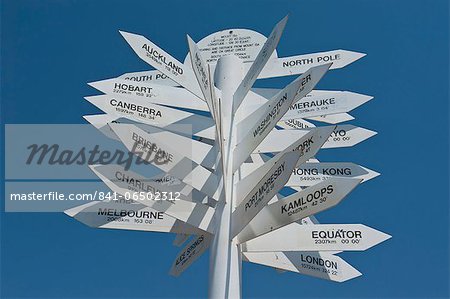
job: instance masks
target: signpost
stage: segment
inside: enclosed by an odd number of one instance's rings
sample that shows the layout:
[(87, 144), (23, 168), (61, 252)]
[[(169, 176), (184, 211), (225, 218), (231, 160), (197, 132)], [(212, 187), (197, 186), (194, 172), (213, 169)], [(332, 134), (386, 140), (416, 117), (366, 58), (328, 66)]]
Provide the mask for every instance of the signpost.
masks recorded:
[[(260, 264), (282, 271), (291, 271), (332, 281), (341, 282), (360, 276), (360, 272), (336, 255), (342, 251), (363, 251), (386, 240), (391, 236), (361, 224), (319, 224), (314, 215), (339, 204), (356, 186), (379, 175), (370, 169), (348, 162), (320, 162), (314, 158), (320, 149), (349, 148), (373, 136), (376, 132), (349, 124), (340, 124), (354, 119), (349, 112), (369, 101), (372, 97), (347, 91), (312, 90), (327, 71), (345, 67), (366, 54), (343, 50), (279, 57), (276, 49), (287, 22), (286, 16), (274, 28), (268, 38), (257, 32), (245, 29), (229, 29), (214, 33), (196, 42), (187, 35), (188, 53), (183, 63), (142, 35), (121, 31), (123, 37), (137, 55), (156, 70), (126, 73), (114, 78), (88, 83), (103, 94), (85, 98), (106, 114), (89, 115), (84, 118), (108, 137), (123, 143), (129, 153), (159, 169), (160, 175), (147, 178), (130, 169), (117, 165), (91, 165), (91, 169), (116, 195), (104, 201), (92, 202), (67, 210), (66, 214), (90, 227), (175, 233), (174, 246), (184, 246), (176, 257), (170, 270), (171, 275), (191, 274), (187, 268), (210, 249), (209, 298), (241, 298), (242, 261)], [(257, 79), (278, 77), (299, 74), (283, 89), (253, 87)], [(288, 196), (283, 196), (288, 189), (295, 192)], [(333, 124), (324, 127), (318, 123)]]
[(183, 130), (185, 131), (187, 127), (191, 130), (190, 135), (194, 135), (211, 139), (214, 139), (214, 124), (210, 118), (192, 113), (156, 104), (151, 103), (144, 99), (137, 98), (131, 99), (120, 96), (104, 95), (98, 96), (86, 97), (87, 100), (109, 115), (114, 115), (118, 118), (126, 118), (136, 122), (150, 125), (168, 130), (177, 132), (181, 134), (186, 134)]
[[(337, 125), (327, 140), (321, 148), (330, 148), (351, 147), (377, 134), (376, 132), (351, 125)], [(256, 153), (264, 153), (279, 152), (301, 136), (305, 135), (311, 130), (306, 129), (304, 130), (272, 130), (266, 139), (262, 141), (254, 151)]]
[(284, 270), (295, 272), (328, 280), (339, 282), (343, 282), (359, 276), (361, 275), (361, 273), (339, 257), (334, 255), (322, 252), (303, 252), (299, 251), (295, 252), (275, 252), (244, 252), (243, 254), (245, 259), (250, 262), (264, 265)]
[(160, 85), (160, 81), (146, 81), (142, 82), (123, 79), (119, 77), (119, 78), (108, 79), (89, 83), (88, 84), (101, 92), (111, 96), (116, 96), (132, 100), (143, 100), (148, 103), (159, 104), (184, 109), (192, 109), (202, 111), (209, 111), (206, 103), (185, 89), (181, 88), (164, 85)]
[(304, 187), (311, 186), (322, 181), (335, 176), (342, 177), (360, 178), (364, 182), (374, 178), (380, 174), (376, 172), (353, 163), (305, 163), (294, 169), (290, 178), (286, 184), (286, 186), (299, 186)]
[(101, 202), (90, 203), (65, 211), (67, 215), (91, 227), (96, 228), (131, 230), (155, 232), (166, 232), (186, 234), (198, 234), (203, 232), (202, 230), (170, 216), (165, 213), (148, 207), (137, 202), (120, 197), (116, 200), (112, 200)]
[(361, 224), (326, 224), (304, 225), (295, 222), (291, 224), (262, 236), (255, 238), (244, 243), (242, 249), (247, 252), (295, 251), (361, 251), (366, 250), (390, 238), (390, 236)]

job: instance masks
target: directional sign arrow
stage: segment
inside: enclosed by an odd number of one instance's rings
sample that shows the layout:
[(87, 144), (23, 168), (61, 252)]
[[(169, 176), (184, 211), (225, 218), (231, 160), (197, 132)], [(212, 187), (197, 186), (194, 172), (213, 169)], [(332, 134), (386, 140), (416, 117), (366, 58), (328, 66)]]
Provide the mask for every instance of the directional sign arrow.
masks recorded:
[[(326, 142), (324, 144), (321, 148), (330, 148), (351, 147), (377, 134), (376, 132), (351, 125), (337, 125)], [(278, 152), (282, 151), (293, 142), (293, 141), (306, 134), (310, 130), (272, 130), (269, 134), (254, 151), (254, 153), (263, 153)]]
[(338, 113), (340, 114), (335, 114), (313, 117), (305, 119), (290, 119), (278, 122), (276, 125), (284, 129), (304, 129), (311, 128), (316, 126), (307, 120), (311, 120), (318, 121), (330, 124), (337, 124), (343, 122), (349, 121), (354, 119), (350, 114), (346, 113)]
[[(347, 91), (312, 90), (311, 92), (302, 98), (297, 97), (294, 104), (290, 107), (289, 111), (283, 116), (282, 120), (288, 119), (307, 118), (318, 117), (315, 120), (321, 121), (323, 116), (340, 114), (342, 118), (349, 115), (344, 113), (352, 110), (372, 99), (373, 97)], [(265, 98), (270, 98), (280, 91), (279, 89), (259, 88), (252, 88), (253, 92)], [(325, 121), (331, 121), (326, 119), (325, 119)]]
[[(307, 119), (326, 123), (331, 124), (336, 124), (344, 122), (353, 120), (355, 118), (347, 113), (338, 113), (334, 114), (322, 115), (306, 117)], [(305, 120), (299, 119), (297, 115), (295, 118), (289, 119), (285, 119), (277, 124), (277, 125), (282, 127), (286, 129), (302, 129), (311, 127), (315, 127), (315, 125), (310, 123)], [(330, 91), (313, 90), (306, 97), (312, 101), (320, 98), (316, 97), (317, 96), (323, 95), (323, 92), (336, 93), (336, 95), (347, 93), (348, 92)], [(254, 91), (263, 94), (267, 94), (267, 91), (261, 91), (261, 89), (257, 89)], [(273, 91), (268, 92), (272, 93)], [(357, 107), (351, 108), (353, 109)]]
[(255, 252), (266, 251), (364, 251), (392, 237), (362, 224), (326, 224), (304, 225), (293, 223), (274, 231), (248, 241), (242, 245), (243, 251)]
[(192, 67), (196, 78), (205, 100), (208, 106), (209, 110), (215, 119), (217, 118), (217, 112), (214, 106), (212, 92), (209, 71), (207, 65), (202, 58), (201, 53), (196, 44), (190, 37), (191, 36), (187, 35), (188, 44)]
[(187, 269), (191, 265), (208, 249), (210, 245), (213, 237), (209, 234), (202, 234), (195, 237), (180, 251), (172, 265), (171, 269), (169, 273), (171, 275), (177, 277)]
[(334, 255), (321, 252), (243, 252), (244, 260), (254, 263), (268, 266), (299, 273), (324, 279), (339, 282), (343, 282), (359, 276), (361, 275), (361, 273), (339, 257)]
[(250, 67), (242, 81), (236, 90), (233, 97), (233, 113), (238, 109), (248, 92), (255, 82), (277, 46), (286, 25), (289, 16), (287, 16), (277, 23), (261, 49), (254, 61), (252, 62)]
[(119, 78), (108, 79), (87, 83), (92, 87), (106, 94), (115, 95), (132, 100), (136, 99), (140, 99), (151, 103), (169, 106), (176, 108), (193, 109), (193, 110), (208, 111), (207, 104), (203, 101), (185, 89), (183, 88), (169, 86), (159, 85), (155, 83), (143, 82), (138, 82), (126, 80)]
[(288, 112), (283, 116), (281, 120), (304, 118), (348, 112), (362, 105), (372, 99), (373, 97), (346, 91), (339, 92), (331, 91), (316, 91), (312, 90), (309, 94), (290, 106)]
[(159, 71), (191, 92), (203, 100), (203, 97), (198, 84), (193, 80), (195, 77), (191, 69), (187, 67), (176, 59), (143, 36), (123, 31), (120, 31), (121, 34), (138, 56), (140, 58), (147, 63), (155, 68)]
[(305, 163), (296, 168), (295, 168), (289, 180), (286, 184), (287, 187), (296, 186), (307, 187), (336, 176), (340, 177), (357, 178), (362, 179), (362, 183), (378, 176), (380, 174), (376, 172), (353, 163)]
[(268, 62), (260, 74), (259, 79), (301, 74), (307, 71), (311, 67), (326, 64), (332, 62), (333, 64), (331, 69), (336, 69), (344, 67), (365, 56), (366, 54), (344, 50), (332, 50), (334, 51), (323, 52), (293, 56), (274, 59)]
[[(333, 124), (335, 124), (355, 119), (350, 114), (340, 111), (350, 111), (370, 100), (373, 97), (345, 91), (332, 91), (314, 90), (301, 99), (298, 95), (287, 113), (283, 116), (282, 121), (294, 121), (300, 118), (306, 118), (312, 120)], [(251, 113), (248, 111), (254, 111), (265, 102), (267, 96), (270, 98), (274, 96), (273, 93), (280, 91), (277, 89), (264, 89), (256, 88), (252, 97), (248, 102), (252, 103), (240, 108), (245, 111), (238, 111), (243, 115), (239, 119), (243, 119)], [(288, 129), (299, 128), (299, 127), (288, 127)], [(255, 94), (261, 97), (255, 98)]]
[(200, 234), (202, 231), (162, 212), (156, 210), (139, 203), (121, 198), (120, 199), (100, 202), (92, 202), (64, 211), (64, 213), (84, 224), (94, 228), (99, 228), (159, 232), (167, 232), (183, 234)]
[(133, 125), (123, 124), (110, 124), (110, 126), (123, 143), (128, 150), (163, 171), (171, 174), (191, 186), (213, 198), (218, 201), (221, 190), (220, 186), (221, 180), (209, 170), (202, 166), (197, 164), (187, 157), (177, 151), (182, 149), (175, 144), (170, 146), (158, 140), (153, 140), (147, 139), (149, 134)]
[(312, 186), (286, 197), (281, 200), (267, 206), (262, 209), (256, 217), (241, 231), (237, 237), (239, 243), (247, 241), (256, 237), (272, 231), (296, 221), (330, 208), (336, 205), (360, 183), (361, 179), (339, 178), (332, 178), (321, 183)]
[(334, 131), (333, 131), (328, 139), (324, 144), (323, 148), (331, 148), (350, 147), (355, 145), (377, 134), (378, 133), (364, 128), (358, 127), (351, 125), (338, 125)]
[(188, 126), (191, 134), (210, 139), (215, 139), (214, 130), (214, 123), (211, 118), (176, 109), (171, 108), (156, 104), (153, 104), (143, 99), (133, 98), (135, 99), (124, 98), (120, 96), (110, 95), (101, 95), (84, 98), (106, 113), (117, 116), (117, 118), (123, 117), (134, 121), (154, 126), (168, 130), (180, 132), (186, 134), (186, 128)]

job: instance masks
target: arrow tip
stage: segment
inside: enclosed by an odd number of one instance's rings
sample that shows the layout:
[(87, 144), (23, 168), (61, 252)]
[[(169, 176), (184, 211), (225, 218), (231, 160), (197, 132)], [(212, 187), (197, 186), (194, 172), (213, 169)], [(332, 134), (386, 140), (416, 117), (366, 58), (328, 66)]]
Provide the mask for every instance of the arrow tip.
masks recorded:
[(337, 61), (334, 67), (344, 67), (362, 58), (368, 54), (363, 53), (345, 50), (340, 49), (341, 53), (347, 58), (340, 61)]
[(119, 32), (122, 36), (130, 45), (130, 46), (132, 45), (131, 43), (136, 41), (134, 40), (132, 40), (140, 37), (142, 36), (135, 34), (124, 31), (119, 30)]
[(87, 96), (83, 98), (92, 104), (96, 106), (98, 105), (97, 101), (99, 96)]
[(361, 166), (361, 167), (368, 173), (363, 176), (363, 182), (365, 182), (377, 177), (381, 174), (377, 172), (365, 167)]
[(186, 38), (188, 43), (189, 48), (191, 48), (191, 45), (193, 42), (192, 38), (188, 35), (190, 34), (186, 34)]
[(127, 37), (125, 36), (131, 35), (131, 33), (121, 30), (119, 30), (119, 33), (125, 38)]
[(92, 205), (98, 203), (96, 202), (89, 202), (91, 203), (84, 204), (65, 210), (64, 211), (65, 214), (73, 218), (74, 217), (86, 208)]
[(355, 61), (356, 61), (366, 56), (368, 54), (364, 53), (351, 51), (344, 50), (342, 51), (348, 52), (352, 57), (354, 62)]
[(75, 207), (73, 208), (69, 208), (71, 209), (64, 210), (64, 214), (65, 214), (73, 218), (80, 210), (79, 207)]
[(102, 83), (106, 80), (101, 80), (99, 81), (89, 82), (86, 84), (100, 91), (102, 91), (101, 88)]

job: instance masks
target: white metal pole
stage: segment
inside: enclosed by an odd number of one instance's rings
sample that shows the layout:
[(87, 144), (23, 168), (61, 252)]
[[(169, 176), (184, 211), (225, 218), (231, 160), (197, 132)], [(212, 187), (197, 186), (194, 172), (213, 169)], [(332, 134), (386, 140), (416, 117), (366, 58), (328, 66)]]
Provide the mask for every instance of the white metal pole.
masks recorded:
[(231, 216), (234, 204), (233, 191), (233, 177), (232, 168), (234, 140), (234, 135), (233, 131), (235, 127), (233, 123), (234, 116), (232, 115), (233, 95), (237, 87), (240, 83), (243, 77), (243, 68), (241, 60), (233, 55), (222, 57), (218, 60), (214, 75), (214, 80), (217, 86), (221, 91), (221, 114), (223, 151), (222, 156), (223, 161), (224, 197), (222, 197), (216, 208), (217, 221), (216, 226), (216, 233), (211, 247), (210, 268), (210, 276), (209, 297), (214, 299), (219, 298), (241, 298), (241, 254), (238, 246), (231, 240)]

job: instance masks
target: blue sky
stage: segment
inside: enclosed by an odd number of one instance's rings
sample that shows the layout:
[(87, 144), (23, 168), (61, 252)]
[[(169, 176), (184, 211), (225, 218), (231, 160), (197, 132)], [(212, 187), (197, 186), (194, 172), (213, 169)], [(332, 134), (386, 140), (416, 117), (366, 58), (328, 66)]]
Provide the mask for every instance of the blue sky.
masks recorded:
[[(97, 94), (86, 82), (114, 77), (126, 72), (145, 70), (150, 68), (136, 56), (117, 31), (122, 30), (143, 34), (181, 61), (187, 53), (186, 33), (196, 41), (211, 33), (226, 28), (250, 28), (267, 35), (278, 20), (290, 12), (290, 19), (277, 50), (280, 57), (336, 49), (345, 49), (368, 53), (366, 57), (344, 69), (331, 71), (319, 84), (318, 89), (347, 90), (375, 96), (374, 100), (352, 112), (356, 119), (350, 123), (377, 131), (378, 135), (352, 148), (322, 151), (318, 156), (320, 160), (354, 162), (381, 172), (381, 176), (357, 188), (342, 204), (316, 216), (322, 223), (362, 223), (391, 234), (392, 239), (365, 252), (348, 252), (340, 255), (364, 275), (343, 285), (291, 273), (278, 274), (272, 269), (254, 264), (243, 264), (243, 296), (248, 297), (282, 298), (286, 297), (379, 298), (449, 298), (449, 92), (449, 9), (447, 0), (426, 0), (260, 1), (197, 1), (189, 5), (188, 1), (101, 1), (51, 0), (43, 1), (3, 0), (1, 6), (1, 123), (85, 123), (81, 116), (99, 112), (82, 97)], [(59, 213), (5, 213), (1, 212), (1, 297), (90, 297), (203, 297), (207, 295), (208, 255), (204, 256), (178, 279), (166, 274), (179, 248), (171, 246), (174, 235), (91, 229)], [(282, 87), (290, 78), (259, 81), (258, 86)]]

